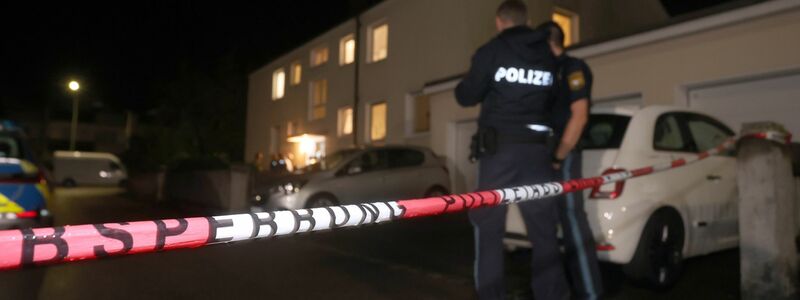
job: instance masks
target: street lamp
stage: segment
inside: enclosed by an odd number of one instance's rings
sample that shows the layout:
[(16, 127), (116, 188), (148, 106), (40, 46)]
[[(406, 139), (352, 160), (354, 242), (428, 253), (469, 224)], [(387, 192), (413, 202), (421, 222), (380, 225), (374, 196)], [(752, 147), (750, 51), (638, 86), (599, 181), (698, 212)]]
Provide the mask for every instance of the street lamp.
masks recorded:
[(78, 120), (79, 105), (78, 107), (78, 91), (80, 88), (80, 84), (76, 81), (73, 80), (68, 83), (68, 88), (72, 93), (73, 99), (72, 118), (70, 132), (70, 145), (69, 150), (74, 152), (75, 148)]

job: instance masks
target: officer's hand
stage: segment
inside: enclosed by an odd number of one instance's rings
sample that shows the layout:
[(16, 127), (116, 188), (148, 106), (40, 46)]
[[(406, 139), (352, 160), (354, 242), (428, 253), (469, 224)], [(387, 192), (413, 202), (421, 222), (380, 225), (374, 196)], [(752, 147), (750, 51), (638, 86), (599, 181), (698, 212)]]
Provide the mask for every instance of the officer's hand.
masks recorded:
[(553, 163), (552, 165), (554, 170), (558, 171), (559, 170), (561, 169), (561, 164), (559, 163)]

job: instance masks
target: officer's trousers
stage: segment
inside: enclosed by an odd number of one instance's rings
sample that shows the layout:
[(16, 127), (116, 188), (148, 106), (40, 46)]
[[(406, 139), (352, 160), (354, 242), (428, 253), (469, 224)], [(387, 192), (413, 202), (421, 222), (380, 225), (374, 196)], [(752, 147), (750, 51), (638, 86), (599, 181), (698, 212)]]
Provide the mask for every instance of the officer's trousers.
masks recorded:
[[(553, 198), (520, 203), (519, 207), (526, 224), (529, 239), (532, 244), (532, 278), (531, 285), (535, 298), (541, 300), (568, 298), (568, 287), (557, 242), (556, 231), (558, 219), (557, 200)], [(553, 181), (557, 176), (551, 165), (549, 152), (544, 144), (500, 144), (496, 154), (483, 157), (480, 162), (478, 190), (486, 190)], [(505, 299), (504, 260), (504, 248), (503, 243), (507, 206), (478, 208), (469, 212), (469, 216), (474, 228), (475, 240), (475, 285), (479, 299)]]
[[(588, 223), (584, 207), (583, 192), (574, 192), (558, 198), (558, 203), (563, 233), (563, 242), (565, 247), (564, 260), (572, 287), (572, 299), (596, 299), (602, 294), (602, 284), (595, 245), (594, 236)], [(581, 178), (582, 158), (579, 151), (574, 151), (564, 161), (559, 175), (561, 180), (567, 180)]]

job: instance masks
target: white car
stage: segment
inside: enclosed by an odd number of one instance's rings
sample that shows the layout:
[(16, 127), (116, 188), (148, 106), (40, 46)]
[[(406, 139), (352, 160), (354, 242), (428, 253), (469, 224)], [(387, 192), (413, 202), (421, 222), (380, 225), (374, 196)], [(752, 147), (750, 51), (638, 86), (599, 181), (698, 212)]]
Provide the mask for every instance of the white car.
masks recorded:
[(254, 189), (254, 193), (251, 198), (251, 210), (256, 211), (267, 211), (287, 209), (296, 209), (406, 199), (447, 195), (450, 189), (449, 172), (440, 158), (427, 148), (407, 146), (385, 146), (342, 150), (329, 155), (319, 162), (299, 170), (290, 176), (283, 177), (270, 184), (265, 184)]
[[(609, 184), (593, 191), (584, 191), (585, 208), (597, 245), (599, 260), (623, 265), (623, 269), (628, 276), (659, 288), (670, 287), (679, 277), (683, 258), (706, 254), (738, 246), (738, 192), (736, 182), (736, 160), (732, 152), (678, 168), (629, 180), (619, 184)], [(713, 148), (735, 134), (732, 130), (719, 121), (702, 113), (682, 108), (654, 106), (631, 112), (593, 113), (581, 142), (584, 146), (583, 157), (583, 177), (592, 177), (613, 171), (634, 169), (694, 156), (699, 152)], [(508, 248), (531, 247), (525, 238), (525, 228), (517, 207), (508, 210), (506, 244)]]

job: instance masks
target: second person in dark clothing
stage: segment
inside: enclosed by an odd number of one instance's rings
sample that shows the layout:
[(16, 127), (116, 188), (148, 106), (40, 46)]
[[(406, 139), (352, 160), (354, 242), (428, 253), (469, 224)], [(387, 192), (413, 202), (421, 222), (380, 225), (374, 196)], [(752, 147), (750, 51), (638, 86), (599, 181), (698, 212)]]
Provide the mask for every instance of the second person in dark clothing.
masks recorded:
[[(551, 121), (556, 137), (560, 142), (553, 155), (553, 165), (561, 180), (568, 180), (582, 178), (582, 158), (580, 150), (577, 146), (588, 121), (593, 77), (588, 65), (582, 60), (564, 54), (564, 32), (556, 22), (546, 22), (537, 28), (549, 33), (549, 41), (552, 51), (557, 56), (556, 92), (551, 115)], [(589, 226), (581, 192), (575, 192), (557, 198), (563, 233), (563, 240), (565, 247), (564, 259), (572, 286), (572, 297), (578, 299), (596, 299), (601, 295), (602, 287), (593, 234)]]

